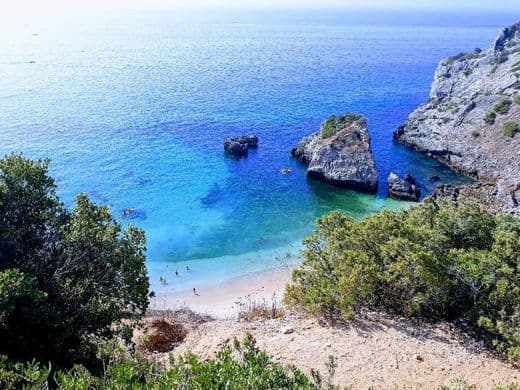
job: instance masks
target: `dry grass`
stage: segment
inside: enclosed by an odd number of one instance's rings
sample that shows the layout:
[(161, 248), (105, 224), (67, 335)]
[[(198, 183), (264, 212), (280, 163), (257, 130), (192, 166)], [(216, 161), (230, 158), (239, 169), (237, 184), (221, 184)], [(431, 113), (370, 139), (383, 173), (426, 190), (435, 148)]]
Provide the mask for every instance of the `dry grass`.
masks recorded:
[(148, 352), (170, 352), (174, 347), (183, 342), (186, 337), (188, 332), (184, 325), (175, 321), (169, 315), (165, 315), (161, 318), (155, 318), (147, 325), (145, 333), (141, 338), (140, 343), (140, 348)]
[(239, 309), (239, 318), (247, 321), (251, 321), (259, 319), (272, 319), (281, 318), (285, 315), (280, 301), (274, 293), (269, 301), (264, 298), (260, 300), (253, 299), (249, 294), (244, 301), (237, 302)]

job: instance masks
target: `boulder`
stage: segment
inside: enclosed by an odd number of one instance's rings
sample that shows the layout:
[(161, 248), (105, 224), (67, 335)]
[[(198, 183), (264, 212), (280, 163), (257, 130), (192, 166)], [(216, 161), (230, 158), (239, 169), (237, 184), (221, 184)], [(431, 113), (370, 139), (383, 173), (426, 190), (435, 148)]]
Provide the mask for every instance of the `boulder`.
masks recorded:
[(421, 191), (419, 186), (417, 185), (414, 177), (408, 174), (406, 175), (404, 179), (399, 177), (396, 173), (391, 172), (388, 178), (388, 193), (390, 197), (395, 199), (402, 200), (418, 202), (420, 198)]
[(308, 165), (307, 174), (309, 178), (320, 180), (336, 186), (372, 193), (377, 191), (378, 179), (376, 167), (371, 148), (370, 138), (365, 117), (352, 113), (348, 113), (338, 117), (332, 116), (322, 123), (319, 131), (302, 139), (298, 146), (292, 149), (291, 154), (301, 162)]
[(224, 148), (225, 152), (231, 155), (238, 157), (244, 157), (248, 156), (248, 152), (249, 148), (254, 148), (258, 147), (258, 137), (254, 135), (246, 135), (244, 136), (229, 138), (224, 141)]

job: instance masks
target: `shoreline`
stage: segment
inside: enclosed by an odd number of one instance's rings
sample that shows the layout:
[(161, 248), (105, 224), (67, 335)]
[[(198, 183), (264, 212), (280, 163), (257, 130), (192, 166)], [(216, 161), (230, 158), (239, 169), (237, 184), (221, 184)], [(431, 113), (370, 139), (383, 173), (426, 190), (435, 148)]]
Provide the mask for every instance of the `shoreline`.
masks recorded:
[(149, 310), (174, 310), (187, 307), (196, 312), (209, 315), (219, 319), (237, 317), (240, 307), (248, 302), (261, 302), (265, 300), (270, 303), (273, 299), (282, 300), (286, 284), (290, 281), (290, 276), (295, 266), (284, 265), (280, 267), (251, 273), (231, 279), (225, 282), (221, 282), (196, 289), (196, 294), (192, 291), (159, 291), (151, 301)]

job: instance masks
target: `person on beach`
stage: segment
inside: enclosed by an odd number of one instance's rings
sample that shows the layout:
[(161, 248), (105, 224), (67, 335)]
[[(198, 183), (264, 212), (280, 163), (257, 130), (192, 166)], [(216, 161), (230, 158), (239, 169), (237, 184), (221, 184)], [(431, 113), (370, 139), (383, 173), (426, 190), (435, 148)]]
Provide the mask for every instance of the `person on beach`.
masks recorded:
[(190, 269), (188, 265), (186, 265), (186, 271), (190, 271)]
[(175, 275), (178, 276), (179, 276), (178, 270), (175, 270)]
[(196, 289), (194, 286), (193, 291), (194, 295), (198, 295), (196, 291)]

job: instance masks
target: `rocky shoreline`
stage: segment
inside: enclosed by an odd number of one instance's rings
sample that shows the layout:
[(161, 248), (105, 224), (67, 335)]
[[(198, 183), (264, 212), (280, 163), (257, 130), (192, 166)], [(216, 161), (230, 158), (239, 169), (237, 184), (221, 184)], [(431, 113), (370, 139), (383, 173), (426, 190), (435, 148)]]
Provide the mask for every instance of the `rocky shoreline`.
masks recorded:
[[(520, 123), (520, 22), (502, 30), (494, 43), (486, 50), (477, 49), (471, 53), (462, 53), (443, 60), (437, 68), (431, 89), (429, 101), (422, 105), (411, 114), (408, 119), (394, 134), (395, 139), (407, 146), (426, 154), (446, 164), (456, 171), (476, 179), (481, 183), (466, 190), (460, 189), (454, 190), (459, 196), (470, 192), (474, 198), (495, 211), (507, 212), (520, 215), (520, 135), (517, 130)], [(443, 193), (442, 188), (437, 193)]]

